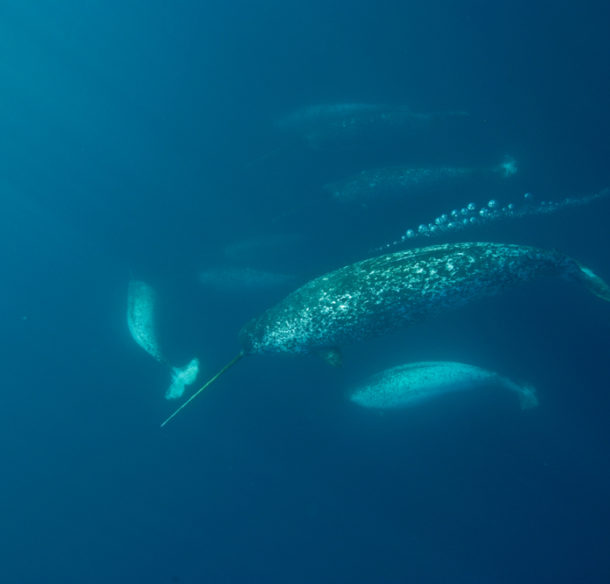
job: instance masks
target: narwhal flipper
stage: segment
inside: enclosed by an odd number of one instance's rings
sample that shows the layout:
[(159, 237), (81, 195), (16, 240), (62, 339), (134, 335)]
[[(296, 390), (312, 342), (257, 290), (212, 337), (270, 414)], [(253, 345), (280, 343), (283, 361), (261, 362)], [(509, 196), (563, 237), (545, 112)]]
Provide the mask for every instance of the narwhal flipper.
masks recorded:
[(343, 362), (341, 353), (339, 349), (335, 347), (328, 348), (317, 350), (317, 355), (322, 359), (328, 364), (334, 367), (340, 367)]
[(576, 263), (578, 269), (575, 273), (576, 279), (584, 284), (589, 291), (598, 297), (610, 303), (610, 287), (603, 279), (598, 276), (590, 269), (577, 262)]

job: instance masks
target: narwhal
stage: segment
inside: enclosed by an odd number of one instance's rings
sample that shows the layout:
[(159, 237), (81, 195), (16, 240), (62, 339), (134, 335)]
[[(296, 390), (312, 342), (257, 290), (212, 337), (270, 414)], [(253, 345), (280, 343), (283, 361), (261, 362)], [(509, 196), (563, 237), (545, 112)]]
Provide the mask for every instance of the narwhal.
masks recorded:
[(168, 361), (161, 350), (157, 335), (156, 317), (157, 297), (155, 290), (148, 284), (142, 281), (132, 279), (129, 283), (128, 290), (127, 313), (127, 322), (130, 333), (135, 342), (158, 362), (166, 365), (171, 368), (172, 381), (165, 395), (166, 399), (175, 399), (182, 396), (187, 385), (195, 381), (199, 372), (199, 358), (193, 358), (185, 367), (173, 367)]
[(356, 174), (337, 181), (325, 184), (323, 188), (336, 201), (340, 203), (355, 203), (364, 204), (368, 202), (393, 197), (415, 197), (430, 193), (436, 189), (479, 178), (498, 176), (504, 178), (512, 177), (517, 171), (517, 164), (513, 158), (506, 156), (499, 164), (487, 167), (426, 166), (422, 167), (405, 165), (363, 170)]
[(198, 395), (244, 356), (265, 353), (318, 354), (334, 365), (340, 362), (339, 348), (344, 345), (382, 335), (423, 319), (440, 314), (521, 284), (547, 276), (564, 276), (582, 283), (594, 294), (610, 303), (610, 287), (598, 276), (575, 260), (557, 251), (512, 244), (476, 242), (472, 243), (449, 243), (387, 254), (354, 263), (313, 279), (288, 295), (278, 303), (247, 323), (239, 332), (242, 351), (162, 423), (162, 427)]
[(314, 149), (329, 145), (360, 138), (371, 138), (393, 130), (402, 134), (420, 131), (435, 123), (468, 116), (467, 112), (459, 111), (429, 112), (416, 112), (403, 105), (396, 105), (361, 103), (337, 103), (329, 104), (310, 105), (296, 110), (276, 120), (276, 128), (301, 136)]
[(375, 374), (359, 384), (350, 391), (349, 398), (352, 402), (363, 407), (383, 410), (390, 409), (409, 408), (441, 397), (447, 394), (489, 387), (498, 387), (509, 390), (517, 395), (522, 409), (531, 409), (538, 405), (536, 390), (530, 385), (516, 382), (495, 372), (470, 364), (446, 361), (418, 362), (399, 365)]

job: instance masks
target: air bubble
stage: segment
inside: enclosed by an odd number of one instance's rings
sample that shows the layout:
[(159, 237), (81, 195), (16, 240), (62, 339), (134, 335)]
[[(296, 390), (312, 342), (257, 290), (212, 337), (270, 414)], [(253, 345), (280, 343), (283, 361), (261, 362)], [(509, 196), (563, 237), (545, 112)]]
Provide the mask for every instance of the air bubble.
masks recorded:
[(500, 208), (498, 201), (494, 199), (489, 200), (481, 209), (473, 202), (469, 203), (458, 211), (454, 209), (450, 212), (451, 220), (447, 214), (441, 214), (429, 224), (420, 224), (416, 230), (407, 229), (399, 241), (387, 245), (391, 246), (397, 245), (404, 241), (424, 237), (438, 236), (451, 231), (459, 230), (482, 223), (487, 223), (505, 218), (518, 218), (528, 216), (542, 215), (554, 213), (562, 209), (586, 205), (597, 200), (610, 198), (610, 189), (607, 188), (597, 193), (580, 197), (571, 197), (556, 201), (544, 201), (534, 202), (532, 194), (528, 192), (523, 195), (524, 202), (520, 204), (509, 203)]

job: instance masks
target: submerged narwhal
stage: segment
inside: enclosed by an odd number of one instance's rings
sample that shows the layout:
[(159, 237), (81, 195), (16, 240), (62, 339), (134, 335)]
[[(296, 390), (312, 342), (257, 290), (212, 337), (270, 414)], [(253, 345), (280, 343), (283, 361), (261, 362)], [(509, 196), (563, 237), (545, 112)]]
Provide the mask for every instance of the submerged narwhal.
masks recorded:
[(239, 333), (242, 351), (166, 420), (162, 427), (193, 399), (245, 355), (269, 353), (319, 354), (334, 364), (340, 361), (338, 349), (343, 345), (381, 335), (410, 324), (498, 293), (506, 289), (546, 276), (565, 276), (582, 283), (594, 294), (610, 303), (610, 287), (598, 276), (575, 260), (557, 251), (512, 244), (480, 243), (444, 244), (383, 255), (354, 263), (309, 281), (244, 326)]
[(463, 392), (488, 387), (498, 387), (509, 390), (517, 395), (522, 409), (530, 409), (539, 405), (535, 389), (531, 385), (518, 383), (497, 373), (470, 364), (446, 361), (433, 361), (409, 363), (393, 367), (375, 374), (359, 384), (350, 391), (349, 400), (363, 407), (383, 410), (388, 409), (408, 408), (433, 400), (450, 393)]
[(395, 197), (416, 197), (432, 193), (436, 189), (480, 178), (496, 176), (506, 178), (513, 176), (517, 171), (517, 165), (515, 160), (507, 156), (501, 163), (490, 167), (469, 167), (437, 166), (421, 167), (405, 165), (363, 170), (356, 174), (324, 185), (323, 189), (331, 195), (334, 200), (340, 203), (358, 203), (363, 204), (377, 200)]
[(165, 395), (166, 399), (176, 399), (182, 396), (187, 385), (192, 384), (196, 379), (199, 372), (199, 358), (193, 358), (185, 367), (173, 367), (168, 361), (161, 350), (157, 335), (156, 317), (157, 297), (155, 290), (145, 282), (132, 279), (129, 283), (127, 305), (127, 322), (130, 333), (135, 342), (158, 362), (166, 365), (171, 368), (172, 381)]

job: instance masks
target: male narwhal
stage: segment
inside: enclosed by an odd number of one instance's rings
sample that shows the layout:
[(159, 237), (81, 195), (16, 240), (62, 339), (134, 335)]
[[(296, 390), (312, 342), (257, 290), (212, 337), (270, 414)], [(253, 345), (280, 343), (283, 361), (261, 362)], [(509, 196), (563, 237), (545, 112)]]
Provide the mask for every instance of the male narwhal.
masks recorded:
[(162, 427), (201, 392), (245, 355), (268, 353), (319, 354), (330, 362), (338, 363), (340, 359), (338, 349), (345, 344), (381, 335), (426, 318), (495, 294), (505, 289), (546, 276), (561, 275), (581, 282), (594, 294), (610, 303), (610, 287), (589, 269), (560, 252), (512, 244), (486, 243), (454, 243), (392, 253), (360, 261), (313, 279), (288, 295), (281, 301), (245, 325), (239, 333), (242, 349), (238, 355), (163, 422)]

